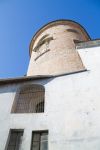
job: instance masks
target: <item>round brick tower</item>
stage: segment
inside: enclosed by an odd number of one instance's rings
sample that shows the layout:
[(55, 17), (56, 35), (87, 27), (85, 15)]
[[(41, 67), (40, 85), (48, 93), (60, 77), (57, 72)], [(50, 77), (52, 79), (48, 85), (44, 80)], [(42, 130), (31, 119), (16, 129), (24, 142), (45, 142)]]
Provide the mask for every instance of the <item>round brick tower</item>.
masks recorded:
[(75, 43), (80, 42), (91, 40), (87, 33), (82, 26), (77, 23), (73, 21), (67, 20), (56, 20), (58, 21), (51, 22), (40, 29), (34, 36), (30, 44), (30, 55), (31, 57), (29, 66), (27, 74), (27, 76), (38, 75), (57, 75), (66, 73), (70, 73), (80, 71), (85, 69), (85, 66), (84, 66), (80, 57), (76, 49), (75, 48)]

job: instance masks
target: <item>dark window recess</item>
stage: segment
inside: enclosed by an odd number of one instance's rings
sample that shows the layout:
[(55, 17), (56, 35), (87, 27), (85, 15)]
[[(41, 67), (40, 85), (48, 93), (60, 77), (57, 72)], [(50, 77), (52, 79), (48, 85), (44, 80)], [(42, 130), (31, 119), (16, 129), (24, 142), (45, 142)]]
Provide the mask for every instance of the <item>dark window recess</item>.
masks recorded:
[(79, 43), (83, 42), (84, 41), (77, 40), (73, 40), (75, 44), (76, 42), (76, 44)]
[(48, 37), (50, 35), (48, 34), (44, 35), (39, 41), (41, 41)]
[(46, 131), (42, 131), (38, 132), (33, 132), (32, 135), (32, 139), (31, 150), (48, 150), (48, 132)]
[(45, 90), (43, 86), (41, 85), (36, 85), (32, 84), (30, 85), (24, 86), (20, 88), (18, 92), (16, 94), (14, 102), (12, 107), (12, 111), (10, 112), (15, 113), (35, 113), (44, 112), (44, 100)]
[(40, 102), (36, 105), (36, 112), (44, 112), (44, 101)]
[(22, 131), (17, 130), (19, 131), (15, 130), (11, 130), (10, 134), (9, 141), (8, 145), (7, 150), (20, 150), (21, 145), (22, 141), (23, 131), (21, 130)]
[(71, 32), (79, 34), (79, 32), (77, 30), (73, 29), (67, 29), (68, 32)]
[(46, 34), (48, 35), (43, 36), (36, 45), (36, 47), (32, 50), (36, 52), (37, 52), (42, 45), (46, 43), (48, 43), (49, 44), (51, 40), (52, 42), (53, 38), (54, 37), (47, 37), (50, 35)]

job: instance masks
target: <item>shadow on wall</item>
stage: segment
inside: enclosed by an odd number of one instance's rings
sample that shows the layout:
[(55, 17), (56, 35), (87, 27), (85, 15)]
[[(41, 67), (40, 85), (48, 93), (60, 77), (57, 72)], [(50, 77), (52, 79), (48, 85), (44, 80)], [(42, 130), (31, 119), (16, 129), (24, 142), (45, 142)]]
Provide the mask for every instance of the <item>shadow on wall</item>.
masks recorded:
[(11, 93), (15, 92), (22, 86), (32, 84), (39, 84), (44, 86), (48, 83), (54, 79), (54, 77), (52, 77), (48, 79), (47, 78), (45, 79), (41, 79), (28, 81), (24, 81), (19, 83), (20, 82), (16, 83), (10, 83), (10, 82), (6, 84), (2, 85), (4, 84), (0, 85), (0, 92), (1, 94), (6, 93)]

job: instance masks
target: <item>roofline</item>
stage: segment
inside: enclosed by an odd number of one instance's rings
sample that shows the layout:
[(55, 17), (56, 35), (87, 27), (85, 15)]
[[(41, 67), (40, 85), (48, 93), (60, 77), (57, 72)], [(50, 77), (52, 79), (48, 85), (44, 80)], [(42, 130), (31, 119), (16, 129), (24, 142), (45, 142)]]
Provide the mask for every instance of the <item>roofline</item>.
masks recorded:
[(53, 27), (55, 24), (56, 23), (64, 22), (69, 23), (67, 22), (72, 23), (74, 24), (72, 25), (78, 25), (80, 27), (81, 31), (83, 31), (85, 35), (86, 35), (88, 40), (92, 40), (91, 39), (89, 35), (83, 26), (81, 25), (77, 22), (72, 20), (66, 19), (57, 19), (59, 20), (55, 20), (48, 23), (43, 26), (36, 32), (32, 38), (31, 43), (30, 41), (29, 52), (30, 57), (31, 55), (32, 47), (34, 43), (34, 42), (38, 36), (42, 31), (43, 29), (43, 31), (48, 28), (52, 25)]
[(9, 84), (15, 83), (13, 84), (18, 83), (28, 81), (36, 80), (47, 79), (58, 77), (62, 76), (75, 74), (78, 73), (86, 72), (88, 70), (86, 69), (78, 71), (68, 73), (64, 73), (52, 75), (44, 75), (32, 76), (28, 76), (22, 77), (14, 78), (0, 79), (0, 85)]
[(100, 39), (92, 39), (94, 40), (83, 42), (78, 43), (74, 44), (76, 45), (76, 49), (83, 49), (87, 48), (100, 47)]
[(45, 75), (37, 75), (35, 76), (26, 76), (14, 78), (12, 78), (0, 79), (0, 85), (3, 84), (13, 83), (17, 83), (21, 82), (34, 80), (39, 79), (49, 78), (53, 76)]

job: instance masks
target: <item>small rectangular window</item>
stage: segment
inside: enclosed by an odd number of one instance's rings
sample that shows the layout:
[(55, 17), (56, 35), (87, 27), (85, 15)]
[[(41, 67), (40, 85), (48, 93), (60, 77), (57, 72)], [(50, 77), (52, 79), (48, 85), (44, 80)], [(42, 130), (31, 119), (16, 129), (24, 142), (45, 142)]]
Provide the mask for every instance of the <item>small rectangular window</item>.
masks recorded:
[(10, 133), (9, 139), (8, 143), (7, 150), (20, 150), (22, 141), (23, 131), (24, 130), (11, 130)]
[(41, 131), (39, 132), (32, 132), (32, 141), (31, 150), (48, 150), (48, 132), (46, 131)]

